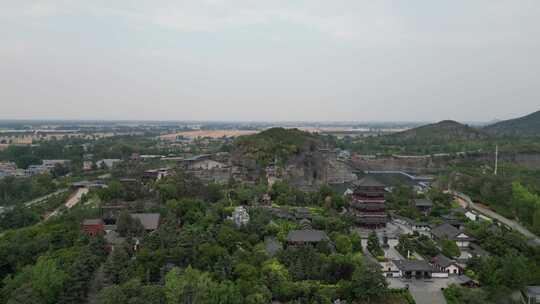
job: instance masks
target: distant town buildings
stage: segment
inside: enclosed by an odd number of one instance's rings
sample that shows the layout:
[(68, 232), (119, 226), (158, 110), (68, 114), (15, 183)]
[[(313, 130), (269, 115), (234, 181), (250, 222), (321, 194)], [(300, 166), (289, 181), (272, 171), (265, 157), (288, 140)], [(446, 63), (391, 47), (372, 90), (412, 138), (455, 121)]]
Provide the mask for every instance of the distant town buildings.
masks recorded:
[(210, 154), (203, 154), (205, 155), (200, 155), (189, 158), (184, 159), (184, 167), (188, 170), (206, 170), (221, 169), (227, 167), (227, 165), (223, 163), (216, 161), (212, 159)]
[(351, 151), (338, 149), (336, 150), (337, 160), (343, 161), (347, 161), (351, 159), (351, 153), (349, 152)]
[(116, 163), (119, 163), (123, 160), (119, 159), (102, 159), (97, 161), (96, 160), (96, 164), (97, 168), (102, 169), (112, 169), (113, 167)]
[(196, 177), (206, 182), (225, 183), (232, 177), (233, 169), (228, 163), (216, 160), (219, 159), (225, 161), (225, 157), (223, 155), (209, 154), (204, 154), (182, 159), (180, 161), (180, 167), (187, 172), (192, 174)]
[(0, 162), (0, 178), (11, 176), (16, 177), (21, 177), (26, 175), (26, 171), (22, 169), (18, 169), (16, 164), (12, 162)]
[(4, 171), (8, 172), (9, 171), (13, 171), (17, 170), (17, 165), (13, 162), (0, 162), (0, 171)]
[(89, 171), (93, 169), (94, 163), (91, 161), (86, 160), (82, 162), (84, 163), (83, 164), (82, 169), (85, 171)]
[(40, 165), (30, 165), (25, 171), (25, 175), (28, 176), (32, 176), (44, 174), (49, 173), (57, 166), (69, 167), (71, 164), (71, 160), (42, 160), (42, 164)]
[(49, 160), (46, 159), (42, 160), (42, 166), (43, 166), (49, 170), (50, 170), (54, 169), (57, 166), (68, 166), (71, 164), (71, 160), (61, 159), (53, 160)]
[(157, 169), (147, 170), (145, 171), (142, 176), (143, 182), (152, 181), (157, 181), (172, 174), (172, 170), (169, 168), (159, 168), (161, 169)]

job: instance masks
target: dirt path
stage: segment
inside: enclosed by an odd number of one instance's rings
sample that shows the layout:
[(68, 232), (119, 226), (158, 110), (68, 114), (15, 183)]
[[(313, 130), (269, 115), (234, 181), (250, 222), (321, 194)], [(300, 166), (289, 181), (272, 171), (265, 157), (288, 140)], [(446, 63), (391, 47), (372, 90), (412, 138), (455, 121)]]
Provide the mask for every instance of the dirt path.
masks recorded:
[(89, 191), (89, 189), (87, 188), (79, 188), (67, 201), (65, 204), (65, 207), (69, 209), (76, 205), (77, 204), (81, 201), (83, 195), (87, 194)]
[(70, 196), (64, 205), (58, 208), (49, 214), (45, 216), (44, 221), (48, 220), (50, 218), (59, 214), (62, 208), (66, 207), (64, 208), (70, 209), (80, 202), (82, 198), (82, 196), (88, 193), (90, 189), (86, 188), (79, 188), (75, 193)]

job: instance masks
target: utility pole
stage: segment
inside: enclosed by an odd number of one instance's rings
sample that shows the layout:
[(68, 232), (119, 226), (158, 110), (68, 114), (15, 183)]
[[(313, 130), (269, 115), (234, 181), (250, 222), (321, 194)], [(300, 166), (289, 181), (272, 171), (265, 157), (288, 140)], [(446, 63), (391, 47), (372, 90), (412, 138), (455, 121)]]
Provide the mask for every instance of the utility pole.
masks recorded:
[(497, 175), (498, 169), (498, 145), (496, 145), (495, 156), (495, 162), (494, 175)]

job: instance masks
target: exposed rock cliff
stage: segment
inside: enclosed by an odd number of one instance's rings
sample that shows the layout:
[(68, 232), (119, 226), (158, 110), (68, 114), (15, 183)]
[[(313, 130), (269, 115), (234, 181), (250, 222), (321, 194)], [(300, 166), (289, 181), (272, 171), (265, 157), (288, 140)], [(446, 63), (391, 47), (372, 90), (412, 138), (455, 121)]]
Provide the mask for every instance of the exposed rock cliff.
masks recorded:
[(327, 148), (322, 138), (317, 135), (294, 129), (273, 128), (259, 134), (241, 137), (235, 142), (232, 154), (232, 165), (241, 168), (244, 173), (244, 178), (248, 180), (258, 180), (267, 176), (267, 169), (270, 165), (277, 167), (277, 173), (281, 179), (285, 180), (291, 184), (308, 191), (317, 189), (324, 184), (335, 180), (348, 181), (353, 180), (355, 176), (349, 166), (336, 160), (336, 155), (332, 149)]

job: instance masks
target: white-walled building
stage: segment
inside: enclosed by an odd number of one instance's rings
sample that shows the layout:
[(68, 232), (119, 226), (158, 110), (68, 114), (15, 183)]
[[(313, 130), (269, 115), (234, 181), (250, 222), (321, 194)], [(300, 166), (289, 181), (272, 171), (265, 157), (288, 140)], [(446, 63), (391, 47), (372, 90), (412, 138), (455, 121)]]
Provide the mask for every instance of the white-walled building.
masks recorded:
[(441, 254), (438, 255), (432, 259), (432, 264), (436, 270), (440, 273), (446, 274), (446, 276), (442, 275), (442, 277), (448, 277), (448, 275), (459, 275), (462, 273), (462, 269), (455, 260), (453, 260)]
[(440, 241), (446, 239), (450, 240), (455, 241), (457, 246), (461, 248), (468, 248), (473, 239), (467, 235), (462, 231), (447, 223), (444, 223), (436, 227), (431, 230), (432, 237)]

